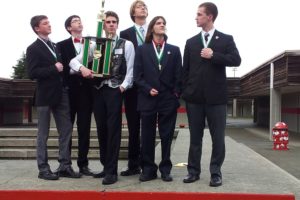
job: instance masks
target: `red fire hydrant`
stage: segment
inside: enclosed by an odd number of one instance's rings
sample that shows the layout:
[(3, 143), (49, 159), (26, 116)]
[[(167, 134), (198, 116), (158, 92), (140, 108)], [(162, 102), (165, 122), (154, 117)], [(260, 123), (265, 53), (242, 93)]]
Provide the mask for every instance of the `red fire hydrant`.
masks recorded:
[(283, 122), (277, 122), (272, 130), (273, 140), (273, 145), (274, 143), (273, 150), (288, 150), (288, 148), (287, 146), (289, 141), (288, 128), (287, 124), (286, 124)]

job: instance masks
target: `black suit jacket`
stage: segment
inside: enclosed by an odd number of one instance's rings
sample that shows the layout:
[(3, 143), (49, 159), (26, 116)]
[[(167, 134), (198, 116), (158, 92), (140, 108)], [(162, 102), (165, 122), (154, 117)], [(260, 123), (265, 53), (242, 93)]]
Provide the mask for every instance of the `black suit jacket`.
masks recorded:
[(69, 64), (72, 58), (76, 57), (76, 50), (73, 43), (72, 38), (73, 37), (71, 37), (67, 39), (57, 43), (57, 46), (61, 56), (62, 62), (62, 63), (64, 66), (63, 75), (64, 73), (64, 78), (66, 81), (68, 86), (70, 86), (70, 69)]
[(163, 69), (159, 70), (158, 63), (154, 48), (152, 43), (145, 43), (137, 48), (135, 57), (134, 68), (134, 79), (138, 87), (138, 104), (137, 108), (141, 111), (149, 111), (155, 108), (159, 97), (152, 97), (150, 94), (150, 90), (153, 88), (157, 89), (159, 93), (170, 94), (172, 98), (176, 98), (175, 94), (180, 94), (181, 90), (181, 80), (182, 60), (179, 48), (176, 46), (171, 45), (166, 43), (164, 49), (163, 56), (161, 62), (162, 68)]
[[(26, 53), (26, 62), (28, 70), (28, 74), (31, 79), (35, 79), (37, 82), (37, 86), (35, 92), (35, 106), (51, 106), (55, 105), (60, 102), (62, 94), (63, 79), (61, 73), (59, 73), (55, 65), (58, 59), (60, 60), (58, 52), (55, 47), (57, 58), (53, 55), (47, 47), (46, 44), (39, 39), (38, 39), (28, 47)], [(53, 44), (54, 48), (55, 46), (54, 42)]]
[(241, 62), (241, 59), (232, 36), (220, 32), (216, 29), (208, 47), (213, 50), (213, 57), (210, 59), (201, 58), (200, 53), (204, 46), (201, 37), (201, 33), (187, 40), (184, 51), (183, 68), (184, 71), (183, 76), (183, 99), (188, 102), (192, 103), (223, 104), (227, 104), (227, 91), (226, 70), (226, 66), (239, 66)]
[(129, 28), (120, 32), (120, 38), (122, 38), (128, 40), (132, 42), (135, 48), (135, 50), (138, 46), (138, 44), (136, 34), (135, 28), (133, 26)]

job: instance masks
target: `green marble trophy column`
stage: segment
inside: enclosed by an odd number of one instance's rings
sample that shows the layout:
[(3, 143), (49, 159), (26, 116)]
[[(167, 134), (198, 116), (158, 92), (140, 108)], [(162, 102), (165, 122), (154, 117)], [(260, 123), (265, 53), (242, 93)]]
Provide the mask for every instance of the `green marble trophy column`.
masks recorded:
[(83, 60), (83, 64), (84, 66), (88, 66), (88, 59), (90, 46), (90, 42), (92, 39), (96, 39), (96, 48), (94, 51), (93, 56), (92, 70), (94, 73), (93, 75), (96, 77), (109, 77), (110, 75), (111, 54), (112, 52), (112, 41), (111, 37), (106, 38), (102, 38), (103, 28), (103, 24), (105, 21), (104, 6), (105, 0), (101, 0), (102, 4), (101, 5), (100, 13), (98, 14), (97, 21), (97, 30), (96, 37), (85, 37), (84, 45)]

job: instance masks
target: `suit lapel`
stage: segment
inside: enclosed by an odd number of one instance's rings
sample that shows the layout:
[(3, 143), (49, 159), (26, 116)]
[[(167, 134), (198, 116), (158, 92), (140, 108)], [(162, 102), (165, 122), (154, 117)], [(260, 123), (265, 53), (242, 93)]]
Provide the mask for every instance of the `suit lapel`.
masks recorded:
[(39, 49), (40, 47), (44, 53), (45, 51), (45, 53), (51, 55), (55, 60), (56, 58), (49, 49), (46, 43), (45, 43), (39, 39), (37, 39), (37, 42), (36, 40), (38, 47), (39, 45)]
[(130, 30), (130, 34), (133, 39), (132, 41), (135, 47), (137, 47), (138, 46), (137, 37), (135, 30), (135, 29), (133, 26)]
[(208, 46), (210, 48), (212, 48), (214, 45), (218, 40), (220, 38), (219, 33), (216, 29), (215, 31)]
[(67, 41), (67, 47), (70, 51), (70, 53), (71, 53), (73, 57), (75, 57), (77, 53), (76, 54), (76, 50), (72, 40), (72, 37), (70, 37)]
[(161, 68), (161, 72), (165, 67), (166, 66), (167, 66), (169, 58), (171, 54), (171, 52), (170, 45), (166, 43), (165, 44), (163, 55), (161, 62), (162, 70)]
[(151, 60), (153, 64), (154, 67), (158, 69), (158, 62), (154, 48), (152, 42), (150, 43), (145, 44), (148, 50), (146, 51), (149, 52), (149, 55), (146, 56), (150, 56)]

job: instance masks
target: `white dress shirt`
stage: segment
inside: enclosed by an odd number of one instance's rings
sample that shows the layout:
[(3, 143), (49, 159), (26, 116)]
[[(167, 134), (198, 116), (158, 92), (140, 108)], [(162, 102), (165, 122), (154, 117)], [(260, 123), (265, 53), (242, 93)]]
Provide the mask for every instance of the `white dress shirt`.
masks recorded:
[[(127, 67), (126, 72), (126, 74), (124, 80), (120, 85), (113, 87), (111, 83), (111, 80), (109, 79), (102, 81), (99, 87), (94, 86), (98, 89), (99, 89), (105, 84), (106, 84), (110, 87), (115, 88), (122, 86), (125, 90), (132, 87), (133, 83), (133, 68), (135, 53), (134, 47), (133, 43), (127, 40), (126, 39), (124, 50), (125, 48), (125, 52), (123, 52), (123, 49), (114, 49), (117, 39), (120, 38), (116, 35), (113, 39), (114, 39), (114, 41), (112, 45), (113, 46), (113, 50), (115, 54), (126, 54), (124, 55), (126, 62)], [(69, 65), (71, 69), (76, 71), (77, 73), (79, 70), (79, 68), (84, 65), (82, 65), (83, 52), (82, 50), (79, 54), (70, 61)], [(93, 53), (96, 47), (96, 45), (93, 41), (90, 45), (89, 58), (90, 61), (93, 57)], [(83, 45), (81, 45), (82, 47), (83, 49)]]
[[(207, 47), (210, 42), (215, 31), (215, 28), (211, 29), (210, 31), (206, 32), (203, 31), (201, 32), (202, 38), (203, 43), (205, 48), (207, 48)], [(205, 37), (204, 37), (207, 32), (209, 34), (208, 39), (207, 43), (206, 41), (205, 43)]]
[[(81, 68), (79, 67), (83, 66), (82, 62), (83, 56), (83, 45), (85, 44), (79, 43), (74, 43), (74, 39), (72, 36), (72, 40), (76, 51), (77, 56), (72, 59), (69, 64), (70, 68), (70, 74), (73, 74), (80, 73), (79, 69)], [(89, 55), (88, 59), (90, 62), (93, 58), (93, 53), (96, 48), (96, 43), (94, 41), (90, 41)]]

